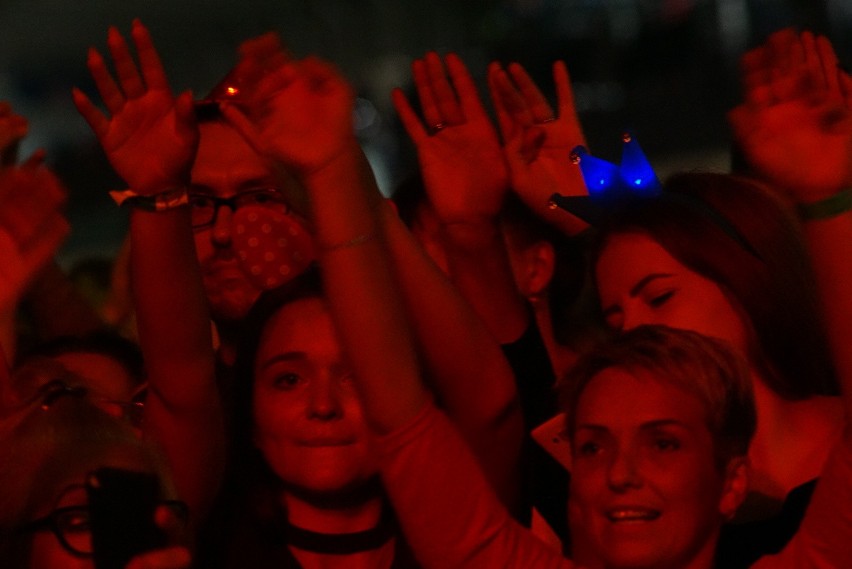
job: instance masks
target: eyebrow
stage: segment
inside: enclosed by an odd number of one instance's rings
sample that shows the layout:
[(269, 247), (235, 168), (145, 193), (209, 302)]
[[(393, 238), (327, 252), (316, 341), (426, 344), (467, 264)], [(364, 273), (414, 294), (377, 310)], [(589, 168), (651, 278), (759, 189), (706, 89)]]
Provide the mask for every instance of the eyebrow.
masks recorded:
[[(688, 427), (681, 421), (674, 419), (658, 419), (643, 423), (639, 425), (640, 430), (649, 430), (661, 427), (673, 426), (687, 429)], [(580, 424), (575, 427), (575, 432), (582, 429), (605, 433), (611, 432), (607, 426), (590, 423), (585, 424)]]
[(630, 289), (629, 294), (632, 298), (634, 298), (639, 295), (644, 288), (651, 282), (657, 279), (670, 277), (674, 276), (670, 273), (653, 273), (646, 276), (637, 283)]
[(264, 370), (277, 363), (282, 362), (293, 362), (307, 359), (307, 353), (300, 351), (295, 351), (293, 352), (287, 352), (278, 354), (267, 360), (261, 365), (260, 369)]

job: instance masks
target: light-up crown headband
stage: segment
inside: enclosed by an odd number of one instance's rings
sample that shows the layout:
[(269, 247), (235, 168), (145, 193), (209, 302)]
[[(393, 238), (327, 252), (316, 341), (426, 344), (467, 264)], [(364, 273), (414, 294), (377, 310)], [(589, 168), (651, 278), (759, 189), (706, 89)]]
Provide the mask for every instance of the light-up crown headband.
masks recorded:
[(675, 192), (664, 192), (662, 185), (634, 136), (628, 132), (622, 136), (624, 142), (621, 164), (617, 165), (591, 155), (584, 146), (577, 146), (572, 152), (570, 157), (573, 164), (579, 165), (588, 192), (587, 196), (565, 196), (557, 193), (550, 196), (549, 205), (552, 209), (560, 208), (595, 226), (611, 211), (637, 201), (656, 199), (677, 203), (711, 221), (725, 233), (756, 258), (761, 259), (760, 255), (735, 226), (724, 216), (700, 198)]

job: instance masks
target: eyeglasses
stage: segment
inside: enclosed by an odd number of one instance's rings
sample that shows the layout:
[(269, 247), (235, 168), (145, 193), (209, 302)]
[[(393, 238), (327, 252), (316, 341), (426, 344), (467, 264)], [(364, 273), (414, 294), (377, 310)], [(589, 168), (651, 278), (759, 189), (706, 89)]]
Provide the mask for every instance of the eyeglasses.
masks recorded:
[[(76, 557), (81, 558), (90, 558), (93, 552), (90, 529), (90, 512), (87, 505), (72, 505), (56, 508), (48, 515), (29, 522), (18, 528), (19, 533), (31, 533), (41, 531), (51, 531), (64, 549)], [(185, 526), (188, 521), (188, 507), (185, 502), (174, 500), (162, 500), (157, 505), (167, 507), (173, 516)]]
[(25, 412), (36, 407), (44, 411), (48, 410), (59, 400), (65, 397), (85, 397), (96, 406), (111, 416), (128, 421), (134, 428), (141, 428), (144, 422), (144, 410), (148, 387), (146, 382), (139, 386), (128, 401), (114, 399), (97, 395), (87, 388), (75, 382), (76, 375), (66, 373), (62, 376), (48, 381), (37, 388), (15, 412)]
[(243, 207), (251, 206), (286, 214), (290, 211), (289, 205), (284, 195), (274, 188), (263, 188), (239, 193), (229, 198), (223, 198), (201, 193), (189, 193), (189, 199), (193, 229), (201, 229), (212, 226), (216, 221), (220, 207), (227, 206), (234, 212)]

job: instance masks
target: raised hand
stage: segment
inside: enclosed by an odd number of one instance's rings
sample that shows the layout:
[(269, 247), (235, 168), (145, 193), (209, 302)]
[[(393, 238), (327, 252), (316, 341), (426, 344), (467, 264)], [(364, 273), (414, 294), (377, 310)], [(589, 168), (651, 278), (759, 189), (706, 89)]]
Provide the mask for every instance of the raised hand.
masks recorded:
[[(263, 69), (262, 78), (238, 104), (224, 104), (222, 113), (256, 150), (286, 165), (297, 175), (306, 176), (318, 171), (357, 144), (353, 122), (354, 94), (352, 88), (333, 65), (316, 57), (309, 57), (298, 61), (290, 59), (282, 52), (279, 57), (264, 51), (263, 61), (239, 63), (244, 66)], [(254, 57), (253, 53), (244, 53), (243, 57)]]
[(520, 64), (513, 63), (504, 68), (494, 62), (489, 69), (489, 86), (498, 117), (513, 189), (528, 203), (534, 200), (545, 202), (554, 191), (567, 195), (581, 195), (586, 193), (579, 170), (570, 161), (571, 151), (577, 146), (586, 144), (576, 112), (568, 71), (563, 61), (556, 61), (553, 66), (553, 75), (557, 93), (557, 109), (556, 113)]
[(766, 43), (742, 57), (742, 73), (745, 92), (744, 102), (731, 111), (728, 118), (738, 143), (750, 165), (760, 174), (801, 202), (818, 201), (852, 185), (852, 81), (838, 66), (836, 55), (827, 39), (808, 32), (800, 34), (788, 29), (773, 34)]
[(187, 183), (198, 143), (198, 132), (195, 122), (191, 93), (185, 92), (175, 99), (172, 93), (161, 62), (148, 31), (138, 20), (134, 20), (131, 33), (139, 59), (138, 68), (122, 35), (114, 28), (109, 28), (108, 44), (115, 67), (115, 79), (110, 73), (102, 56), (92, 47), (89, 52), (87, 63), (109, 116), (97, 109), (86, 95), (75, 87), (73, 94), (75, 104), (96, 135), (114, 169), (135, 192), (148, 195), (158, 193)]
[(499, 211), (508, 185), (507, 169), (497, 134), (478, 96), (474, 82), (460, 58), (454, 54), (447, 54), (443, 63), (436, 52), (428, 52), (425, 57), (414, 61), (412, 67), (414, 79), (423, 114), (422, 119), (417, 115), (400, 89), (395, 89), (391, 96), (403, 125), (416, 146), (421, 169), (429, 199), (440, 222), (446, 224), (493, 219)]

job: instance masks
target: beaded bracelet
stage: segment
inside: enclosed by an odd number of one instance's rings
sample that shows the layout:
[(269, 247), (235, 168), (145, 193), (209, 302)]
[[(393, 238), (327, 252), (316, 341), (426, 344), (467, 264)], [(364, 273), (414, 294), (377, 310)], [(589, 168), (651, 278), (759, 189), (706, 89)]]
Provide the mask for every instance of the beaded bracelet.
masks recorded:
[(119, 191), (110, 191), (110, 195), (117, 205), (138, 208), (146, 211), (159, 212), (168, 210), (183, 206), (189, 203), (188, 194), (186, 188), (182, 186), (181, 187), (171, 188), (153, 195), (141, 195), (130, 189)]
[(799, 216), (804, 220), (818, 220), (832, 218), (848, 211), (852, 210), (852, 189), (845, 189), (827, 198), (811, 203), (798, 204), (797, 209)]

